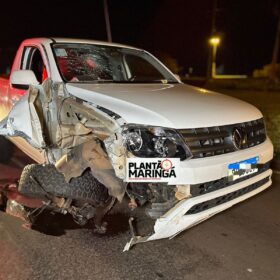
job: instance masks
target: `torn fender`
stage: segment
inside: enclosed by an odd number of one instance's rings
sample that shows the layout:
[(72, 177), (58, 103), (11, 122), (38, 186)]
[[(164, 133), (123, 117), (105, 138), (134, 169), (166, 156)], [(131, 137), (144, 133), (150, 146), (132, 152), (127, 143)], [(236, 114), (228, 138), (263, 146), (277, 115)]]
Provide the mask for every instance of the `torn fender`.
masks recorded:
[(125, 194), (126, 184), (122, 180), (117, 177), (107, 154), (102, 147), (101, 141), (97, 139), (94, 139), (73, 148), (70, 153), (64, 156), (56, 163), (56, 167), (60, 172), (64, 174), (66, 181), (69, 182), (73, 177), (77, 177), (81, 175), (85, 169), (90, 168), (93, 175), (98, 181), (108, 188), (109, 195), (116, 197), (120, 202)]
[(38, 96), (38, 90), (31, 86), (29, 92), (20, 99), (14, 106), (10, 112), (7, 117), (0, 122), (0, 135), (11, 137), (15, 137), (18, 136), (23, 138), (30, 144), (34, 147), (39, 149), (45, 147), (45, 142), (43, 138), (42, 127), (41, 123), (36, 111), (34, 104)]

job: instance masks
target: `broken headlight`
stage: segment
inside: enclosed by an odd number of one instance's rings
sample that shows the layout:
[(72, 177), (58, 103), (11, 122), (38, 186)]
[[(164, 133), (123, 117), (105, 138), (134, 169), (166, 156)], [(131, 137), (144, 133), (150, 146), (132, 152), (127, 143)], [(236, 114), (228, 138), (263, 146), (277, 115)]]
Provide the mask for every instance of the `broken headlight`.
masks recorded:
[(193, 157), (189, 149), (181, 135), (177, 131), (173, 129), (158, 127), (141, 126), (133, 125), (129, 125), (124, 127), (123, 131), (123, 135), (125, 143), (127, 148), (134, 156), (139, 157), (151, 158), (156, 157), (168, 157), (179, 158), (182, 160), (187, 159)]

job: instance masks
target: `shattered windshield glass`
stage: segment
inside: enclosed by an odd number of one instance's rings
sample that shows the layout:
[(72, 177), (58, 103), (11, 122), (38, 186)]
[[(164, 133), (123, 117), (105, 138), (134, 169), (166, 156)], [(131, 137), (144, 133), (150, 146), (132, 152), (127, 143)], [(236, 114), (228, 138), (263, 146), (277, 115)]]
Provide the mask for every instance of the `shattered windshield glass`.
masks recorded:
[(141, 50), (117, 47), (109, 46), (86, 44), (60, 44), (53, 44), (53, 48), (57, 65), (63, 79), (67, 82), (79, 83), (80, 82), (94, 82), (139, 83), (176, 83), (178, 82), (159, 62), (146, 52)]

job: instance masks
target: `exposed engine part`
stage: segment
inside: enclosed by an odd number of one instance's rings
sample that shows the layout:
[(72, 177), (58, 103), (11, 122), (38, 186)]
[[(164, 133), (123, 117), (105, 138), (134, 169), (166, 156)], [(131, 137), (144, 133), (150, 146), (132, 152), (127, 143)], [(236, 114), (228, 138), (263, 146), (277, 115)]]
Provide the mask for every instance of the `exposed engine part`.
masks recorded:
[(107, 230), (108, 223), (104, 221), (104, 223), (103, 221), (101, 225), (99, 225), (95, 224), (94, 227), (94, 233), (103, 234), (105, 234)]
[(41, 207), (33, 209), (28, 209), (30, 208), (25, 207), (26, 210), (28, 210), (27, 217), (29, 223), (34, 224), (36, 222), (37, 216), (38, 218), (40, 214), (45, 210), (49, 208), (52, 202), (50, 201), (47, 202)]
[(97, 207), (93, 205), (88, 203), (84, 203), (83, 201), (73, 201), (70, 199), (65, 200), (64, 204), (60, 205), (54, 203), (49, 207), (51, 210), (65, 214), (67, 213), (71, 214), (75, 222), (83, 227), (89, 220), (93, 219), (94, 223), (94, 231), (102, 234), (106, 232), (107, 225), (103, 221), (104, 216), (110, 211), (115, 202), (115, 198), (109, 197), (107, 201), (101, 205), (97, 206)]
[(172, 185), (162, 184), (149, 184), (131, 183), (127, 191), (131, 199), (135, 199), (137, 203), (141, 206), (148, 202), (151, 204), (147, 206), (145, 213), (152, 219), (157, 219), (165, 213), (171, 208), (178, 202), (177, 198), (175, 196), (176, 190), (176, 186)]
[(96, 210), (93, 206), (89, 204), (85, 204), (80, 208), (78, 208), (74, 206), (69, 207), (67, 210), (73, 217), (74, 221), (78, 224), (82, 226), (83, 226), (91, 219), (95, 216)]
[(135, 199), (138, 205), (142, 206), (146, 203), (153, 198), (151, 191), (147, 184), (135, 183), (131, 183), (128, 185), (127, 192), (128, 196)]
[(111, 200), (108, 200), (106, 205), (105, 205), (102, 207), (100, 207), (96, 208), (96, 211), (94, 219), (95, 228), (97, 228), (102, 227), (103, 223), (103, 219), (106, 214), (110, 211), (114, 204), (116, 200), (115, 198), (111, 197)]
[(146, 208), (146, 214), (152, 218), (153, 219), (157, 219), (161, 217), (163, 215), (177, 203), (179, 201), (175, 198), (174, 198), (164, 202), (156, 203), (152, 203), (150, 208)]
[(84, 201), (72, 201), (72, 199), (67, 199), (56, 197), (52, 201), (50, 200), (41, 207), (33, 209), (28, 208), (24, 207), (27, 212), (27, 217), (29, 222), (34, 223), (36, 219), (44, 210), (48, 210), (48, 211), (60, 213), (64, 215), (68, 213), (72, 216), (74, 221), (81, 226), (86, 225), (89, 220), (94, 220), (94, 232), (105, 233), (107, 226), (103, 226), (107, 223), (103, 223), (103, 219), (106, 214), (112, 207), (115, 201), (115, 198), (109, 197), (108, 201), (104, 205), (96, 207), (88, 203), (84, 203)]
[(131, 197), (130, 200), (129, 204), (128, 205), (131, 210), (133, 210), (137, 208), (138, 206), (136, 202), (135, 198)]

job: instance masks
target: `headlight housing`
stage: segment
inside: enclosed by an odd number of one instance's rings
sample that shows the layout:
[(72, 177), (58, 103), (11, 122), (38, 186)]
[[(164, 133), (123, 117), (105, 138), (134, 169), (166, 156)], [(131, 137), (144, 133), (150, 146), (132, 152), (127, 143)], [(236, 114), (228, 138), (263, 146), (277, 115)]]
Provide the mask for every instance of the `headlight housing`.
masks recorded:
[(149, 158), (158, 157), (162, 158), (166, 157), (179, 158), (182, 160), (191, 158), (192, 156), (190, 150), (182, 137), (176, 130), (168, 128), (134, 125), (127, 125), (123, 127), (123, 135), (125, 143), (127, 148), (134, 156), (138, 157)]

